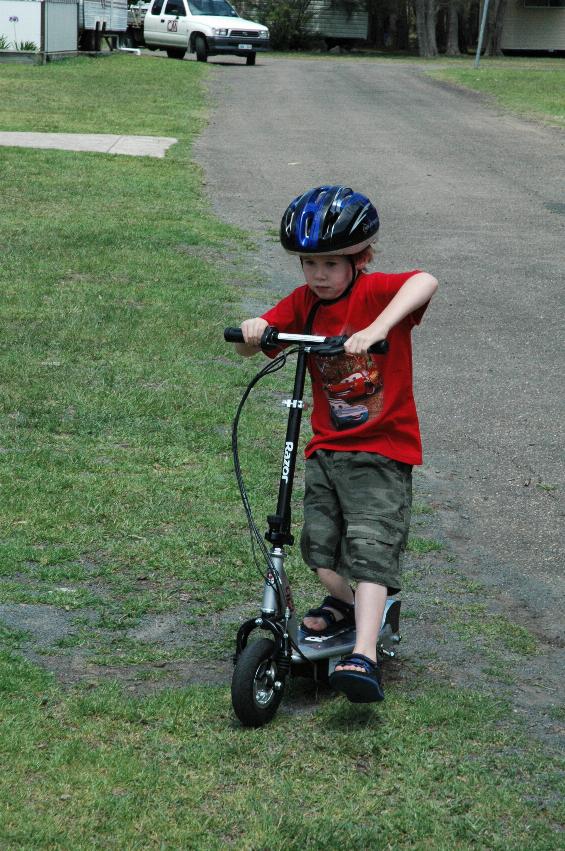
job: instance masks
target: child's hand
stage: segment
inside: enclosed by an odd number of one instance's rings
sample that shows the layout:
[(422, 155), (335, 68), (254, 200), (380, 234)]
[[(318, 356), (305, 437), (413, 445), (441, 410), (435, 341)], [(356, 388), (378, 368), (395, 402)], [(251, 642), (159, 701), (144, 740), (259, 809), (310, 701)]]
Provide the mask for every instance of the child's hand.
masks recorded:
[(268, 322), (261, 318), (258, 317), (246, 320), (240, 325), (246, 345), (259, 346), (260, 344), (261, 338), (266, 327), (268, 327)]
[(386, 338), (388, 330), (384, 328), (381, 330), (374, 324), (354, 334), (348, 339), (344, 345), (345, 352), (349, 354), (366, 354), (371, 345)]

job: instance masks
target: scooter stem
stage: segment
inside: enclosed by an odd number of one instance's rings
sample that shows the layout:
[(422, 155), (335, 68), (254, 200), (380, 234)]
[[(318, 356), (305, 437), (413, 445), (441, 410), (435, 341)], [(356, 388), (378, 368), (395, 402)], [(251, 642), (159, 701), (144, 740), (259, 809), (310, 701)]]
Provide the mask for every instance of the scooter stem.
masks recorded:
[[(285, 552), (279, 547), (274, 547), (271, 553), (271, 562), (279, 580), (278, 583), (270, 570), (268, 571), (263, 593), (263, 599), (261, 609), (262, 616), (266, 618), (275, 618), (279, 620), (287, 619), (287, 630), (292, 641), (296, 644), (298, 631), (295, 608), (290, 585), (284, 566)], [(277, 590), (280, 588), (285, 598), (281, 599), (281, 593)]]
[(269, 529), (265, 536), (275, 547), (285, 545), (293, 545), (294, 538), (290, 531), (291, 527), (291, 498), (297, 457), (303, 405), (304, 386), (307, 367), (307, 353), (302, 345), (297, 356), (296, 371), (292, 399), (287, 401), (289, 408), (287, 427), (281, 470), (276, 514), (268, 516)]

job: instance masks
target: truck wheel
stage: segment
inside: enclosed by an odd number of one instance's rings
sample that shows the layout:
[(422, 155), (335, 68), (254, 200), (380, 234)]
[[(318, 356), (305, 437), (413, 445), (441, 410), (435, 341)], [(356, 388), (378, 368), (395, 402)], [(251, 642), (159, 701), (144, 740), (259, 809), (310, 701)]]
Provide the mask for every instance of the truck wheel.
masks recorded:
[(249, 66), (254, 66), (256, 61), (256, 53), (252, 53), (246, 56), (246, 65)]
[(205, 39), (201, 36), (196, 36), (194, 44), (197, 61), (202, 62), (206, 62), (208, 56), (207, 45)]
[(166, 51), (168, 58), (181, 60), (185, 57), (186, 50), (181, 48), (167, 48)]

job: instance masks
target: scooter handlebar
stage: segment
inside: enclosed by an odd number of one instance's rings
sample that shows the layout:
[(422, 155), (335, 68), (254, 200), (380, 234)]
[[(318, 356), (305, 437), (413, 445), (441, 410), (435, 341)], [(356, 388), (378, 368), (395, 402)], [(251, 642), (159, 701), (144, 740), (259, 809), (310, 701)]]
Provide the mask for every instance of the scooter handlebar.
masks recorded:
[(243, 334), (240, 328), (233, 327), (229, 327), (224, 330), (224, 339), (226, 342), (237, 343), (243, 343), (244, 339)]
[(378, 341), (368, 348), (368, 352), (372, 354), (381, 354), (383, 355), (387, 353), (389, 349), (389, 343), (387, 339)]
[[(316, 349), (321, 349), (318, 353), (330, 356), (340, 354), (348, 337), (346, 336), (324, 338), (310, 335), (299, 335), (279, 333), (274, 327), (268, 326), (265, 330), (261, 344), (262, 348), (269, 349), (276, 347), (277, 341), (298, 343), (302, 342), (311, 344)], [(224, 330), (224, 341), (234, 343), (245, 343), (241, 328), (229, 327)], [(372, 354), (386, 354), (389, 348), (388, 340), (376, 341), (367, 351)]]
[[(336, 349), (335, 353), (337, 354), (343, 347), (348, 338), (347, 336), (340, 336), (342, 337), (327, 338), (326, 344), (328, 347), (328, 354), (334, 354), (332, 348)], [(381, 354), (383, 355), (387, 353), (389, 349), (389, 342), (385, 339), (376, 342), (369, 347), (368, 353), (373, 354)]]

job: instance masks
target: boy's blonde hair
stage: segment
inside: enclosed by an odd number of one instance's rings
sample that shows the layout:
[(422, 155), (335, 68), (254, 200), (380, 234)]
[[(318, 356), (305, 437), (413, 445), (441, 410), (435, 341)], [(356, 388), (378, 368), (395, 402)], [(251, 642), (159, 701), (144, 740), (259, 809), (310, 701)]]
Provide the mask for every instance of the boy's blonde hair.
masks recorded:
[(369, 264), (373, 261), (375, 252), (373, 246), (369, 245), (360, 252), (351, 256), (352, 259), (356, 267), (362, 272), (366, 272)]

